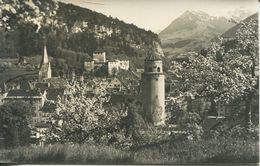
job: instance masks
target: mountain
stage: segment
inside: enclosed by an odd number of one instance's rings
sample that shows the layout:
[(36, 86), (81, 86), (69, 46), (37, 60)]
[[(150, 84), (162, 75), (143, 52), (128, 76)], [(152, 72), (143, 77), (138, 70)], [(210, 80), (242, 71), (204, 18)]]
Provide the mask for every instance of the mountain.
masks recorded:
[[(239, 29), (239, 25), (236, 25), (234, 26), (226, 31), (226, 32), (221, 35), (221, 37), (226, 38), (234, 38), (238, 29)], [(247, 22), (251, 20), (251, 19), (258, 20), (258, 13), (256, 13), (244, 19), (243, 22)]]
[[(43, 38), (46, 37), (48, 50), (49, 55), (55, 58), (60, 58), (65, 59), (68, 65), (78, 64), (70, 67), (77, 67), (81, 65), (82, 61), (92, 55), (93, 51), (100, 47), (106, 50), (108, 60), (109, 59), (122, 58), (135, 59), (135, 62), (134, 66), (141, 67), (143, 63), (142, 59), (143, 59), (147, 52), (151, 49), (155, 50), (160, 49), (160, 41), (158, 35), (150, 31), (147, 31), (132, 24), (128, 24), (115, 18), (109, 17), (97, 12), (84, 8), (70, 4), (59, 2), (55, 17), (54, 18), (55, 22), (54, 27), (50, 26), (42, 29), (44, 33), (36, 33), (37, 27), (33, 24), (28, 23), (24, 24), (17, 23), (16, 29), (8, 32), (0, 28), (0, 57), (34, 56), (42, 54), (43, 48)], [(141, 59), (139, 65), (137, 59)], [(31, 4), (37, 1), (30, 1)], [(51, 19), (46, 18), (46, 22)], [(48, 15), (47, 11), (43, 11), (46, 12), (46, 16)], [(48, 1), (44, 1), (44, 3), (48, 3)], [(73, 61), (77, 63), (70, 63)], [(31, 6), (37, 5), (36, 3)]]
[(246, 18), (254, 13), (252, 10), (243, 8), (239, 8), (235, 9), (232, 11), (230, 11), (226, 14), (228, 14), (228, 19), (232, 19), (238, 21), (244, 20)]
[(160, 37), (165, 55), (172, 57), (180, 56), (182, 53), (190, 51), (199, 51), (203, 48), (207, 47), (211, 39), (221, 34), (233, 26), (235, 24), (230, 22), (224, 17), (217, 17), (211, 16), (206, 13), (199, 11), (187, 11), (176, 19), (167, 27), (163, 31), (159, 33), (159, 37)]

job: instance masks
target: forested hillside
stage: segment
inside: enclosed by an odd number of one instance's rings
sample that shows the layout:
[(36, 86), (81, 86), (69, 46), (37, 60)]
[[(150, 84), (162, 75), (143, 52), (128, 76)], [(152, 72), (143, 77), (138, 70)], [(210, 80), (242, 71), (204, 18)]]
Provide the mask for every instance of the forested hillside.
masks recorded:
[[(50, 19), (56, 20), (48, 26), (39, 28), (34, 24), (28, 22), (24, 23), (17, 22), (14, 29), (6, 31), (6, 29), (0, 29), (0, 58), (6, 57), (33, 56), (42, 54), (43, 48), (44, 37), (46, 38), (49, 55), (58, 58), (59, 53), (68, 51), (67, 56), (77, 56), (79, 51), (81, 55), (85, 53), (83, 57), (87, 58), (98, 46), (106, 50), (108, 58), (118, 58), (122, 57), (131, 59), (135, 62), (134, 66), (141, 67), (143, 58), (148, 50), (154, 47), (154, 43), (160, 43), (157, 35), (153, 32), (144, 30), (132, 24), (128, 24), (115, 18), (109, 17), (85, 8), (83, 8), (70, 4), (66, 4), (59, 2), (58, 7), (53, 18), (44, 18), (46, 23)], [(33, 0), (34, 6), (40, 1)], [(46, 1), (45, 4), (48, 8), (50, 1)], [(82, 57), (75, 57), (73, 60), (82, 59)], [(48, 10), (39, 10), (43, 11), (48, 15)]]

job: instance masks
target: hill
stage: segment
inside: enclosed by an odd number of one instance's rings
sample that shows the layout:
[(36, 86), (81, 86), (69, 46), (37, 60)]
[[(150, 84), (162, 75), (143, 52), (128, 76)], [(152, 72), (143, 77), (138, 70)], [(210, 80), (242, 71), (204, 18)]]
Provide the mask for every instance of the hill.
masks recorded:
[[(158, 35), (150, 31), (147, 31), (132, 24), (128, 24), (115, 18), (109, 17), (91, 10), (70, 4), (66, 4), (59, 2), (55, 17), (57, 27), (52, 27), (50, 26), (44, 29), (44, 33), (36, 33), (36, 29), (35, 25), (27, 23), (28, 24), (22, 24), (18, 23), (15, 25), (16, 29), (12, 31), (6, 31), (0, 28), (0, 58), (24, 56), (33, 56), (42, 54), (43, 46), (43, 36), (46, 36), (49, 55), (55, 58), (60, 58), (58, 50), (69, 50), (72, 52), (80, 52), (80, 54), (85, 53), (85, 57), (92, 55), (93, 51), (100, 47), (106, 50), (108, 57), (119, 58), (122, 56), (126, 56), (130, 59), (143, 59), (148, 49), (153, 49), (154, 45), (153, 43), (160, 43)], [(71, 54), (67, 56), (72, 56), (74, 60), (81, 59), (75, 54)], [(78, 64), (75, 66), (80, 66), (79, 62), (71, 64)], [(141, 64), (134, 64), (140, 67)], [(49, 3), (48, 1), (43, 3)]]
[(211, 16), (206, 13), (199, 11), (187, 11), (176, 19), (167, 27), (159, 34), (161, 40), (165, 55), (170, 55), (168, 56), (174, 57), (178, 56), (185, 52), (192, 51), (199, 51), (203, 48), (208, 46), (210, 40), (216, 36), (221, 34), (236, 24), (230, 22), (224, 17), (217, 17)]

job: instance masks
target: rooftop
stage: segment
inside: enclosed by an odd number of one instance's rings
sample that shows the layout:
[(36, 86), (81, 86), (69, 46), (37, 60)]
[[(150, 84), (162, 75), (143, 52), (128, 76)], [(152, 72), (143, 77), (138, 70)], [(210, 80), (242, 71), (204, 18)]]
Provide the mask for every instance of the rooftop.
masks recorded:
[(95, 53), (99, 53), (106, 52), (100, 47), (99, 47), (93, 52)]
[(51, 88), (53, 89), (48, 89), (47, 92), (47, 99), (50, 100), (57, 100), (58, 98), (58, 96), (63, 96), (64, 94), (65, 89), (63, 88), (55, 89)]
[(130, 86), (139, 85), (139, 80), (141, 79), (132, 72), (133, 71), (125, 70), (119, 70), (117, 78), (125, 85), (128, 87)]
[(38, 128), (47, 128), (51, 127), (51, 125), (43, 122), (39, 122), (35, 124), (35, 127)]
[(153, 51), (153, 52), (148, 53), (148, 54), (145, 59), (145, 60), (149, 60), (147, 61), (152, 60), (162, 60), (161, 56), (156, 52)]
[(65, 79), (57, 77), (51, 77), (53, 78), (49, 78), (45, 80), (46, 82), (50, 83), (50, 88), (52, 88), (57, 89), (55, 88), (59, 89), (62, 88), (66, 88), (67, 82)]
[(42, 96), (41, 92), (37, 90), (28, 90), (20, 89), (16, 89), (14, 90), (10, 90), (7, 95), (7, 97), (14, 97), (16, 96), (29, 97)]

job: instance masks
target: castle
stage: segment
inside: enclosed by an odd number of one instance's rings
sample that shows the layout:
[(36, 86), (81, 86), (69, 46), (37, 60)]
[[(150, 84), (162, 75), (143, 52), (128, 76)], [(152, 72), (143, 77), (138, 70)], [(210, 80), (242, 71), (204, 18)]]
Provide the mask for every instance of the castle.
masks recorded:
[(150, 53), (146, 58), (144, 62), (144, 73), (142, 73), (142, 90), (143, 106), (144, 116), (147, 122), (151, 123), (155, 125), (164, 125), (165, 121), (165, 79), (162, 66), (162, 60), (159, 54), (155, 53)]
[(97, 49), (97, 50), (93, 52), (93, 57), (92, 59), (85, 62), (84, 63), (84, 69), (89, 73), (94, 73), (94, 72), (99, 70), (103, 68), (104, 70), (101, 72), (105, 72), (109, 76), (113, 75), (114, 73), (120, 69), (127, 70), (129, 69), (129, 60), (118, 60), (118, 59), (111, 61), (107, 61), (106, 58), (106, 52), (100, 48)]

